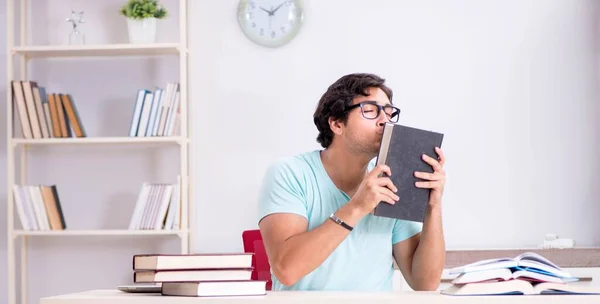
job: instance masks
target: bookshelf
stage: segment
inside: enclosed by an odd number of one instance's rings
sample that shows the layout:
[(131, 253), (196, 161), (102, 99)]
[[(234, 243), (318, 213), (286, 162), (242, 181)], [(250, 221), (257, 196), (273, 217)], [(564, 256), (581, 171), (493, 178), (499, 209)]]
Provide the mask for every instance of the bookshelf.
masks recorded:
[[(6, 90), (7, 204), (7, 288), (8, 304), (28, 303), (27, 254), (28, 250), (27, 239), (35, 237), (162, 237), (175, 237), (181, 242), (178, 251), (189, 254), (192, 222), (189, 215), (193, 213), (191, 193), (189, 189), (190, 179), (191, 130), (188, 118), (189, 109), (188, 96), (188, 23), (187, 13), (189, 5), (188, 0), (177, 0), (179, 17), (179, 39), (178, 43), (129, 44), (41, 45), (28, 45), (29, 23), (27, 19), (29, 6), (27, 0), (7, 0), (6, 9), (7, 56), (6, 61)], [(19, 222), (13, 190), (14, 185), (27, 185), (28, 152), (39, 147), (47, 149), (66, 146), (82, 147), (104, 145), (114, 147), (131, 146), (175, 147), (180, 158), (178, 172), (180, 176), (180, 217), (178, 229), (162, 229), (150, 230), (121, 228), (113, 229), (71, 229), (57, 230), (25, 230)], [(179, 79), (172, 79), (179, 84), (179, 107), (180, 115), (177, 136), (167, 136), (128, 137), (125, 129), (123, 137), (94, 137), (92, 133), (85, 137), (47, 138), (25, 139), (20, 132), (16, 132), (19, 117), (13, 99), (12, 80), (29, 80), (28, 67), (32, 64), (31, 59), (73, 58), (84, 59), (124, 57), (124, 56), (174, 56), (178, 58)], [(132, 112), (136, 100), (132, 96), (131, 103)], [(79, 102), (78, 106), (82, 107), (86, 105)], [(129, 255), (122, 259), (131, 259)], [(63, 209), (69, 205), (62, 204)], [(17, 266), (17, 256), (20, 260)]]

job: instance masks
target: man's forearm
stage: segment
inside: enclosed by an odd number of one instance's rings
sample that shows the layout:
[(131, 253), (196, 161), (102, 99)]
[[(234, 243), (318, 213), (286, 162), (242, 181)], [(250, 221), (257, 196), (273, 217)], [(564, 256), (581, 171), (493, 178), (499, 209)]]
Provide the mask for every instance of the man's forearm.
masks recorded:
[[(340, 243), (346, 238), (350, 231), (328, 219), (323, 224), (312, 230), (293, 236), (286, 240), (274, 260), (270, 262), (275, 275), (282, 284), (287, 285), (292, 285), (301, 278), (315, 269), (324, 262)], [(334, 213), (350, 226), (355, 226), (362, 216), (355, 208), (347, 204)]]
[(415, 287), (420, 290), (435, 290), (439, 285), (443, 268), (445, 264), (445, 244), (443, 232), (441, 206), (429, 207), (426, 214), (419, 244), (414, 254), (412, 266), (412, 274)]

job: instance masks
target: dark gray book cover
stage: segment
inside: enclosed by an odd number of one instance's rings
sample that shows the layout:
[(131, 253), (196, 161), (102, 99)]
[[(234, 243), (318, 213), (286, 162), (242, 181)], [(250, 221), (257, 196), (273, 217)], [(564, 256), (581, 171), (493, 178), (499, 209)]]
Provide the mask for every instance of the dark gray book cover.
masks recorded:
[(416, 187), (415, 182), (423, 180), (414, 176), (414, 172), (417, 171), (433, 173), (433, 168), (421, 158), (424, 153), (432, 158), (439, 159), (434, 147), (441, 147), (443, 139), (443, 134), (431, 131), (395, 124), (388, 123), (384, 128), (380, 149), (377, 158), (377, 165), (382, 164), (389, 165), (391, 172), (390, 179), (398, 189), (396, 193), (400, 199), (393, 206), (383, 201), (374, 209), (374, 215), (423, 223), (429, 200), (430, 189)]

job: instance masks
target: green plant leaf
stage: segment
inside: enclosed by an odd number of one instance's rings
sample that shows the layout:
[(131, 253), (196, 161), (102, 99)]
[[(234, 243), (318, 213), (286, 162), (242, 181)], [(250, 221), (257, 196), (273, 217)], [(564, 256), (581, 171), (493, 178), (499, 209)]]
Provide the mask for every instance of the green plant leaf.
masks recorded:
[(119, 10), (120, 14), (128, 18), (137, 19), (152, 18), (152, 17), (160, 19), (167, 17), (168, 11), (156, 0), (130, 0)]

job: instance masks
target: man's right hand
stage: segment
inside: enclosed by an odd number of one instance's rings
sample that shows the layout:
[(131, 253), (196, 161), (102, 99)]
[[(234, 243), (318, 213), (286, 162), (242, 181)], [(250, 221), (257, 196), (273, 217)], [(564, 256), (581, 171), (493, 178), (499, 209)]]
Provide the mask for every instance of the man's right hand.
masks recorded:
[(395, 194), (398, 190), (393, 184), (390, 178), (385, 176), (379, 176), (383, 173), (387, 173), (387, 176), (391, 176), (391, 169), (386, 165), (379, 165), (370, 172), (367, 175), (359, 186), (356, 192), (349, 203), (359, 210), (361, 214), (365, 215), (373, 211), (373, 210), (381, 201), (391, 204), (395, 204), (400, 198)]

